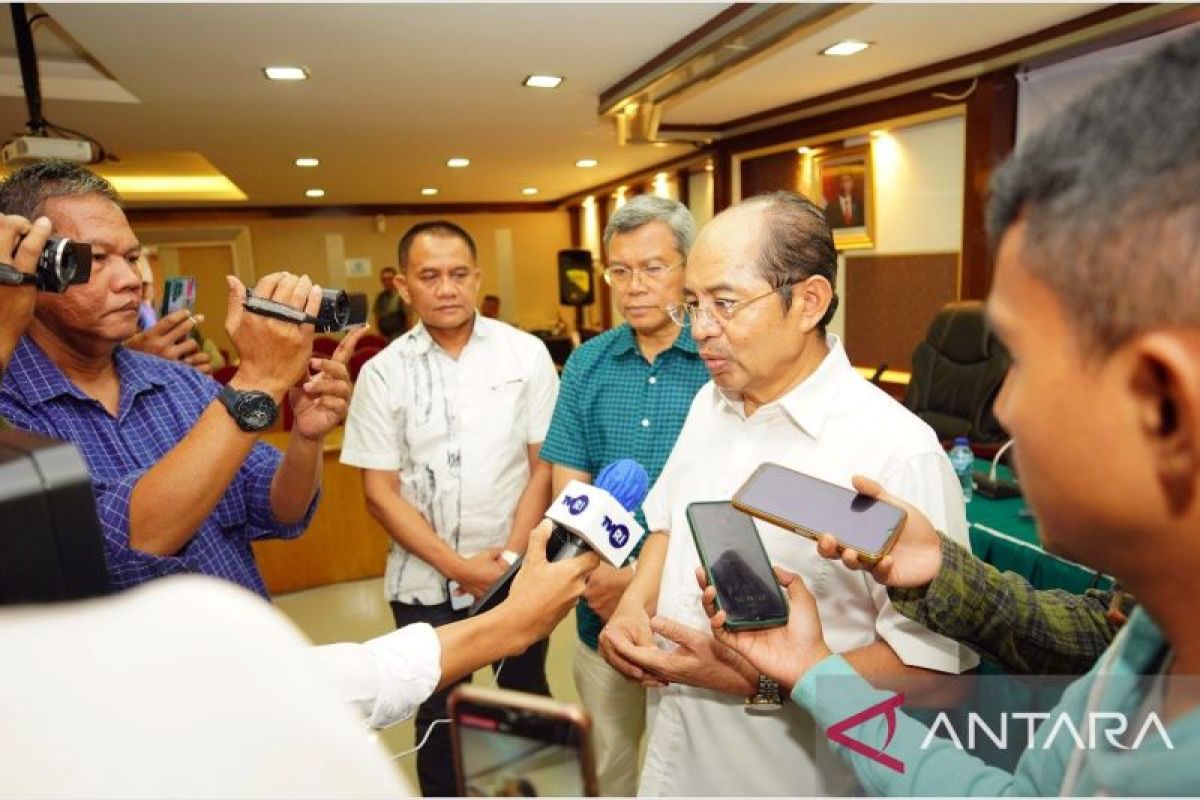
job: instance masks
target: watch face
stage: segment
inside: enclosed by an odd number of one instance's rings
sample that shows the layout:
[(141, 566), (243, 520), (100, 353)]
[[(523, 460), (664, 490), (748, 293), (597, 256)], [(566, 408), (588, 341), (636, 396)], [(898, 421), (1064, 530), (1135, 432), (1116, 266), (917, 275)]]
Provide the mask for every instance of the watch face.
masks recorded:
[(237, 408), (237, 416), (247, 429), (254, 430), (262, 430), (268, 428), (274, 422), (277, 411), (277, 406), (268, 394), (258, 392), (250, 392), (242, 395)]

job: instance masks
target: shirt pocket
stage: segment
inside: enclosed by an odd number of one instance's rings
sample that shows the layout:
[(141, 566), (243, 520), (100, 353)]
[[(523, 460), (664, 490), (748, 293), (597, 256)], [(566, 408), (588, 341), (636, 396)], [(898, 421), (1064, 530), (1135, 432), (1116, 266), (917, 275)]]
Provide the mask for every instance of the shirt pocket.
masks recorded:
[(499, 447), (524, 442), (527, 414), (527, 402), (526, 389), (528, 384), (524, 377), (499, 377), (486, 382), (479, 392), (479, 396), (468, 403), (464, 411), (464, 428), (471, 431), (475, 440)]

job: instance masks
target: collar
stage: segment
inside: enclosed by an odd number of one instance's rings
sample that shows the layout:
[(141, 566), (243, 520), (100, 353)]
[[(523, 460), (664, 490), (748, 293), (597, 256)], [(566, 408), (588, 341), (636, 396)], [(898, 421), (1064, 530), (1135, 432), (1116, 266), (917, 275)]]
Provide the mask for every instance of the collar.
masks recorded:
[[(775, 407), (779, 408), (791, 418), (794, 423), (812, 438), (818, 438), (825, 422), (835, 408), (842, 383), (850, 375), (857, 377), (850, 364), (840, 340), (836, 335), (826, 333), (826, 341), (829, 351), (816, 370), (783, 396), (761, 407), (756, 414)], [(744, 409), (740, 392), (724, 392), (718, 388), (715, 394), (715, 401), (719, 406), (744, 418)]]
[[(405, 353), (412, 356), (422, 355), (428, 352), (437, 344), (422, 321), (418, 320), (417, 324), (398, 340), (403, 342), (402, 348)], [(496, 326), (503, 324), (488, 318), (476, 312), (471, 335), (468, 341), (469, 346), (471, 342), (489, 338), (496, 333)]]
[[(614, 329), (614, 336), (613, 355), (619, 357), (624, 356), (630, 353), (640, 356), (640, 352), (637, 346), (636, 337), (630, 324), (626, 322)], [(685, 353), (698, 354), (698, 348), (691, 335), (690, 326), (685, 326), (680, 331), (674, 342), (667, 350), (677, 349)]]
[[(83, 402), (95, 402), (92, 398), (73, 384), (60, 369), (31, 338), (26, 335), (19, 340), (4, 380), (5, 387), (18, 391), (31, 405), (39, 405), (61, 396), (73, 397)], [(122, 403), (126, 395), (130, 398), (153, 388), (168, 385), (150, 360), (141, 357), (119, 345), (112, 353), (121, 387)]]

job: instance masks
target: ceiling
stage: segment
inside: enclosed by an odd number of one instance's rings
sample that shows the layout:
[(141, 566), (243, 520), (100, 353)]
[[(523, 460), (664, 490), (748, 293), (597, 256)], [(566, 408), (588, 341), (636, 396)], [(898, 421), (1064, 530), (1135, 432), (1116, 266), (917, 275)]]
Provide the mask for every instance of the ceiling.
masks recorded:
[[(46, 4), (50, 17), (33, 28), (43, 77), (44, 115), (55, 124), (87, 133), (122, 160), (101, 170), (124, 177), (179, 172), (201, 180), (226, 176), (247, 199), (219, 205), (273, 206), (373, 204), (538, 202), (557, 199), (694, 151), (696, 143), (680, 142), (618, 146), (612, 121), (598, 116), (599, 95), (727, 8), (724, 3), (552, 4)], [(688, 92), (665, 106), (662, 122), (712, 125), (995, 45), (1095, 11), (1100, 5), (861, 4), (789, 38), (783, 46)], [(0, 23), (0, 133), (20, 134), (28, 117), (19, 87), (12, 30)], [(827, 58), (815, 53), (839, 38), (875, 41), (875, 46), (853, 58)], [(304, 65), (312, 79), (297, 83), (268, 82), (260, 68), (275, 63)], [(544, 72), (566, 76), (558, 90), (528, 90), (519, 84), (527, 74)], [(134, 205), (204, 205), (167, 193), (127, 196)], [(322, 159), (317, 169), (299, 169), (291, 162), (301, 155)], [(471, 167), (457, 171), (444, 165), (451, 155), (471, 158)], [(575, 160), (597, 158), (599, 166), (581, 170)], [(309, 201), (304, 191), (319, 186), (326, 195)], [(427, 185), (440, 189), (435, 198), (420, 196)], [(538, 187), (538, 196), (522, 196), (526, 186)]]

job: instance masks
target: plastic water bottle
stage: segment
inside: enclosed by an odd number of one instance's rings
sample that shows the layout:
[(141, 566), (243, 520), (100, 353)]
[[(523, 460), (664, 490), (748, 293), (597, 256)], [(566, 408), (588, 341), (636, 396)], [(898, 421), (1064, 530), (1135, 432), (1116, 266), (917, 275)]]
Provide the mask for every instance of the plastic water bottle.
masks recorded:
[(955, 472), (958, 477), (962, 490), (964, 502), (970, 502), (973, 495), (973, 478), (972, 478), (974, 455), (969, 445), (968, 437), (959, 436), (954, 441), (954, 445), (948, 455)]

